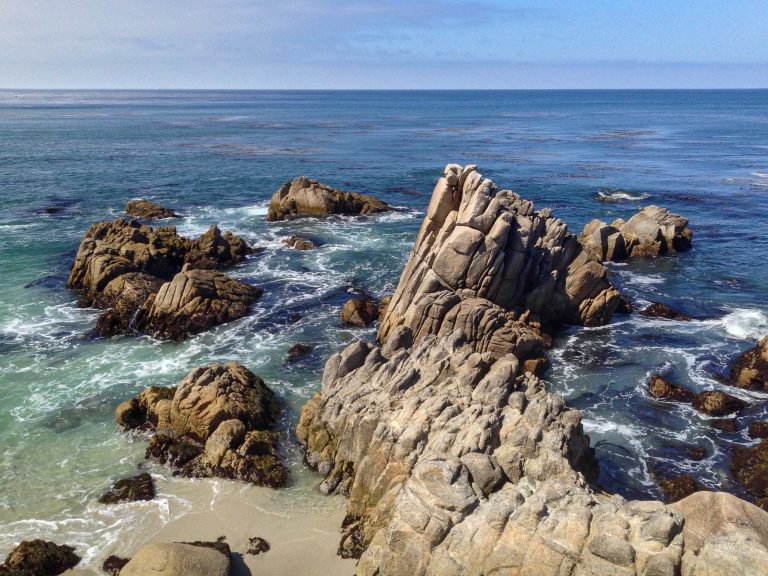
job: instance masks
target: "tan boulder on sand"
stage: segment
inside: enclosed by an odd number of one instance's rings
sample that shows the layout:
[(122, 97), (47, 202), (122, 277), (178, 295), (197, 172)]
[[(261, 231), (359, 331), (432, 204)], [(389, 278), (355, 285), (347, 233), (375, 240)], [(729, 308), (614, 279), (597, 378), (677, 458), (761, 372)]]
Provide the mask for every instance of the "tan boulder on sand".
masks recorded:
[(230, 557), (213, 548), (181, 543), (160, 543), (145, 546), (138, 550), (131, 560), (120, 571), (120, 576), (230, 576)]
[(283, 184), (272, 197), (268, 208), (267, 221), (276, 221), (305, 216), (323, 216), (331, 214), (354, 215), (372, 214), (389, 210), (388, 205), (373, 196), (341, 191), (302, 176)]

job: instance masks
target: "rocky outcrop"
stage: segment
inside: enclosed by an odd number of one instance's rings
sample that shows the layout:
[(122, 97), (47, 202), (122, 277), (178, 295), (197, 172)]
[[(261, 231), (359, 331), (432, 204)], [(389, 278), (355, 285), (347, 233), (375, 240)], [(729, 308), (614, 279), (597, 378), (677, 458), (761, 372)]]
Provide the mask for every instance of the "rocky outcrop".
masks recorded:
[(715, 416), (720, 417), (740, 411), (749, 405), (747, 402), (717, 390), (710, 390), (699, 393), (693, 400), (693, 407), (697, 410), (711, 416)]
[(313, 349), (313, 346), (303, 343), (297, 343), (290, 348), (287, 353), (287, 360), (290, 362), (295, 362), (311, 353)]
[(230, 576), (230, 560), (229, 556), (212, 547), (200, 546), (184, 543), (161, 543), (143, 546), (120, 571), (120, 576), (145, 576), (149, 574), (160, 576)]
[(656, 399), (677, 401), (681, 402), (690, 403), (694, 400), (695, 396), (692, 392), (682, 387), (672, 383), (658, 375), (653, 375), (649, 382), (649, 393)]
[(37, 539), (28, 541), (23, 541), (9, 553), (4, 562), (0, 567), (0, 574), (6, 574), (14, 576), (56, 576), (77, 565), (81, 559), (74, 552), (74, 547), (56, 544), (52, 542)]
[(353, 215), (364, 215), (387, 211), (389, 208), (387, 204), (373, 196), (341, 191), (302, 176), (283, 184), (272, 197), (268, 208), (267, 221), (277, 221), (306, 216), (324, 216), (332, 214)]
[(289, 237), (282, 240), (282, 243), (287, 246), (295, 249), (304, 251), (308, 250), (312, 250), (317, 248), (317, 244), (313, 241), (307, 238), (299, 236), (294, 235)]
[(346, 302), (340, 312), (340, 319), (343, 324), (360, 327), (364, 327), (369, 325), (375, 321), (378, 317), (378, 308), (372, 300), (364, 297), (351, 299)]
[(498, 190), (493, 182), (483, 178), (474, 166), (449, 165), (435, 187), (425, 220), (377, 334), (383, 343), (401, 324), (410, 327), (417, 342), (427, 335), (445, 333), (458, 329), (474, 335), (472, 340), (480, 340), (478, 332), (485, 332), (484, 347), (493, 338), (498, 345), (515, 337), (500, 332), (517, 333), (530, 331), (521, 324), (539, 323), (545, 326), (568, 324), (598, 325), (607, 322), (619, 302), (620, 295), (609, 283), (607, 270), (568, 233), (566, 225), (545, 209), (535, 212), (532, 204), (507, 190)]
[(588, 223), (583, 230), (579, 240), (586, 250), (593, 254), (601, 261), (621, 261), (627, 258), (656, 256), (675, 253), (689, 250), (692, 243), (693, 232), (688, 226), (688, 220), (681, 216), (673, 214), (666, 209), (651, 205), (643, 208), (626, 222), (620, 219), (608, 224), (596, 219)]
[(129, 216), (145, 219), (158, 219), (175, 218), (180, 216), (174, 210), (164, 208), (155, 202), (143, 199), (129, 201), (125, 207), (125, 213)]
[(116, 482), (113, 487), (99, 498), (99, 503), (106, 504), (115, 504), (123, 502), (146, 500), (152, 500), (155, 496), (155, 488), (150, 474), (145, 472), (138, 475), (121, 479)]
[(736, 360), (731, 368), (730, 378), (729, 383), (740, 388), (757, 391), (768, 392), (768, 336), (766, 336), (754, 347), (746, 351)]
[(647, 317), (669, 319), (667, 320), (685, 321), (689, 321), (693, 318), (680, 311), (676, 310), (665, 304), (656, 302), (651, 304), (647, 307), (638, 313), (641, 315)]
[[(380, 346), (355, 341), (326, 362), (321, 391), (304, 405), (297, 430), (308, 464), (322, 474), (321, 491), (345, 493), (348, 499), (339, 552), (344, 557), (359, 557), (357, 576), (509, 574), (566, 575), (679, 575), (685, 550), (683, 515), (659, 502), (637, 502), (593, 491), (589, 482), (596, 477), (596, 464), (578, 412), (567, 408), (561, 396), (547, 392), (531, 361), (540, 358), (549, 341), (539, 328), (566, 323), (598, 324), (607, 320), (619, 300), (604, 269), (548, 211), (534, 212), (532, 205), (510, 192), (499, 191), (473, 169), (450, 165), (435, 189), (429, 211), (379, 331)], [(700, 567), (686, 576), (704, 576), (706, 567)]]
[(284, 485), (288, 479), (288, 472), (280, 461), (277, 444), (279, 436), (271, 430), (275, 423), (278, 409), (274, 395), (260, 378), (239, 364), (231, 363), (224, 365), (217, 364), (196, 368), (174, 389), (148, 388), (137, 397), (121, 404), (116, 411), (116, 421), (125, 429), (147, 429), (157, 431), (147, 447), (147, 456), (178, 468), (181, 475), (191, 477), (218, 477), (241, 480), (255, 484), (276, 487)]
[(182, 271), (183, 267), (198, 269), (218, 269), (242, 262), (250, 249), (242, 239), (228, 232), (222, 234), (214, 224), (201, 238), (190, 240), (179, 236), (174, 227), (153, 228), (134, 221), (118, 220), (93, 224), (81, 242), (67, 282), (67, 287), (78, 292), (81, 297), (81, 305), (107, 309), (97, 321), (96, 333), (105, 336), (142, 331), (136, 321), (138, 312), (157, 295), (164, 283)]
[(719, 492), (698, 492), (674, 504), (670, 508), (686, 517), (682, 536), (685, 542), (685, 552), (682, 562), (681, 576), (732, 576), (736, 574), (753, 576), (768, 574), (768, 513), (730, 494)]
[(762, 439), (759, 443), (753, 446), (734, 446), (731, 461), (731, 469), (735, 477), (744, 487), (749, 494), (755, 498), (757, 505), (768, 511), (768, 439)]
[(251, 305), (261, 296), (261, 289), (238, 281), (216, 270), (206, 270), (192, 269), (188, 263), (171, 281), (162, 285), (156, 294), (151, 294), (138, 311), (133, 325), (136, 330), (153, 336), (160, 339), (178, 340), (207, 330), (213, 326), (233, 321), (246, 315)]

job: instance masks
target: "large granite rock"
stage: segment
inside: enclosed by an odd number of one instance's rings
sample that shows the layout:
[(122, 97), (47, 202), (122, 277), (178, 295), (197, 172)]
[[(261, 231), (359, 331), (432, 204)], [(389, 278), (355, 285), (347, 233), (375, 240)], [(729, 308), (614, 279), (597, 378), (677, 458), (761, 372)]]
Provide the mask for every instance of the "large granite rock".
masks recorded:
[[(510, 192), (500, 192), (471, 167), (449, 166), (436, 188), (426, 218), (379, 331), (380, 347), (357, 341), (326, 361), (321, 391), (304, 405), (297, 430), (308, 464), (322, 474), (321, 491), (345, 493), (348, 499), (339, 552), (344, 557), (358, 557), (357, 576), (513, 574), (555, 576), (675, 576), (680, 573), (685, 548), (683, 515), (659, 502), (629, 501), (592, 490), (589, 483), (596, 475), (596, 464), (578, 412), (567, 408), (561, 396), (550, 393), (523, 361), (540, 357), (549, 340), (537, 327), (569, 323), (598, 324), (608, 319), (619, 297), (608, 282), (606, 271), (546, 209), (535, 213), (531, 205)], [(705, 568), (697, 568), (686, 576), (704, 576)], [(736, 559), (749, 552), (743, 548), (733, 548)], [(703, 545), (720, 546), (706, 537)], [(661, 394), (670, 390), (662, 381)]]
[(125, 213), (130, 216), (145, 219), (158, 219), (175, 218), (179, 216), (173, 209), (167, 209), (152, 201), (141, 199), (129, 201), (125, 207)]
[(341, 191), (303, 176), (283, 184), (272, 197), (268, 208), (267, 221), (276, 221), (305, 216), (324, 216), (332, 214), (355, 215), (372, 214), (389, 210), (388, 205), (373, 196)]
[(742, 575), (756, 576), (768, 574), (768, 512), (727, 493), (698, 492), (672, 505), (672, 509), (686, 517), (683, 532), (685, 551), (682, 561), (681, 576), (727, 576)]
[(262, 293), (261, 289), (241, 282), (231, 278), (217, 270), (197, 270), (186, 265), (170, 282), (163, 284), (157, 293), (149, 296), (140, 309), (133, 324), (137, 330), (160, 339), (169, 339), (178, 340), (207, 330), (213, 326), (232, 321), (245, 316), (250, 309), (251, 304), (257, 300)]
[(730, 383), (740, 388), (757, 391), (768, 392), (768, 336), (766, 336), (754, 347), (743, 353), (734, 363), (731, 369), (730, 378)]
[(56, 576), (77, 565), (81, 559), (74, 552), (74, 547), (61, 545), (39, 539), (27, 541), (23, 541), (9, 553), (4, 562), (0, 567), (0, 574), (6, 574), (14, 576)]
[(398, 326), (410, 326), (417, 342), (427, 335), (460, 329), (472, 334), (474, 341), (491, 341), (494, 332), (522, 330), (516, 324), (518, 320), (554, 327), (563, 324), (599, 325), (607, 322), (621, 298), (609, 282), (607, 270), (568, 233), (566, 225), (545, 209), (535, 212), (532, 204), (507, 190), (498, 190), (492, 181), (483, 178), (474, 166), (448, 165), (434, 190), (427, 214), (392, 299), (382, 319), (378, 335), (383, 343)]
[(693, 232), (688, 226), (688, 220), (681, 216), (673, 214), (666, 209), (651, 205), (643, 208), (626, 222), (619, 219), (610, 224), (595, 219), (588, 223), (583, 230), (579, 240), (586, 250), (593, 254), (601, 261), (621, 261), (627, 258), (655, 256), (680, 252), (689, 250), (692, 243)]
[[(139, 310), (156, 297), (164, 282), (174, 278), (185, 266), (189, 269), (217, 269), (226, 267), (243, 261), (250, 249), (242, 239), (228, 232), (223, 234), (214, 224), (201, 238), (191, 240), (179, 236), (174, 227), (151, 227), (132, 220), (120, 219), (93, 224), (81, 242), (67, 282), (67, 287), (78, 292), (81, 297), (81, 305), (107, 309), (97, 321), (96, 333), (105, 336), (143, 331), (137, 322)], [(221, 315), (219, 306), (212, 309), (220, 314), (206, 327), (227, 319), (227, 314)], [(198, 320), (195, 325), (205, 325)], [(184, 326), (178, 332), (185, 333)], [(238, 313), (236, 305), (234, 317)]]
[(212, 547), (200, 546), (184, 543), (161, 543), (143, 546), (120, 571), (120, 576), (146, 576), (150, 574), (158, 576), (230, 576), (230, 560), (229, 556)]
[(368, 326), (378, 318), (379, 312), (378, 308), (370, 298), (364, 297), (360, 298), (354, 298), (347, 301), (340, 312), (340, 319), (343, 324), (360, 327)]
[(279, 410), (274, 395), (259, 377), (237, 363), (230, 363), (225, 365), (217, 364), (195, 368), (175, 389), (147, 388), (138, 397), (122, 403), (116, 410), (116, 420), (123, 428), (156, 430), (157, 434), (151, 439), (147, 449), (147, 456), (178, 468), (181, 475), (192, 477), (220, 477), (245, 481), (255, 484), (275, 487), (284, 485), (288, 479), (287, 470), (280, 461), (278, 449), (278, 435), (272, 431)]

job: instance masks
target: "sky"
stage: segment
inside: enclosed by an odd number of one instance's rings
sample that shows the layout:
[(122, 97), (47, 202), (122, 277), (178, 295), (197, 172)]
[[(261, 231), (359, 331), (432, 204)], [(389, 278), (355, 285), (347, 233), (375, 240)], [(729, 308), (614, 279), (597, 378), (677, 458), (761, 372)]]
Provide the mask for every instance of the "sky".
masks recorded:
[(768, 0), (427, 0), (0, 0), (0, 88), (282, 89), (460, 89), (603, 88), (768, 88)]

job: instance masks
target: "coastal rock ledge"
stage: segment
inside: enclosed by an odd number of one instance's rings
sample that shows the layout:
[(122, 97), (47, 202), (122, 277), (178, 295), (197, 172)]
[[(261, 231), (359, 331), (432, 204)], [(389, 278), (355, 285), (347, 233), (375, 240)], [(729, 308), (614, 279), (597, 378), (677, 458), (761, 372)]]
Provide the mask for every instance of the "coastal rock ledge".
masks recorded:
[[(307, 463), (324, 475), (321, 491), (345, 493), (348, 499), (339, 554), (358, 558), (357, 576), (435, 575), (708, 576), (740, 573), (763, 574), (768, 570), (768, 514), (751, 505), (743, 524), (723, 523), (706, 532), (693, 524), (694, 533), (706, 535), (689, 548), (685, 530), (689, 505), (674, 509), (657, 501), (630, 501), (591, 489), (596, 463), (578, 411), (567, 408), (561, 396), (548, 392), (543, 382), (524, 368), (524, 360), (539, 355), (549, 338), (540, 329), (564, 323), (598, 324), (608, 320), (619, 299), (603, 268), (547, 210), (534, 211), (531, 204), (481, 178), (474, 167), (449, 165), (436, 187), (426, 219), (379, 330), (380, 347), (357, 341), (327, 360), (321, 390), (303, 408), (296, 434), (305, 447)], [(712, 493), (712, 508), (728, 495)], [(700, 551), (713, 561), (704, 563), (695, 554)]]

